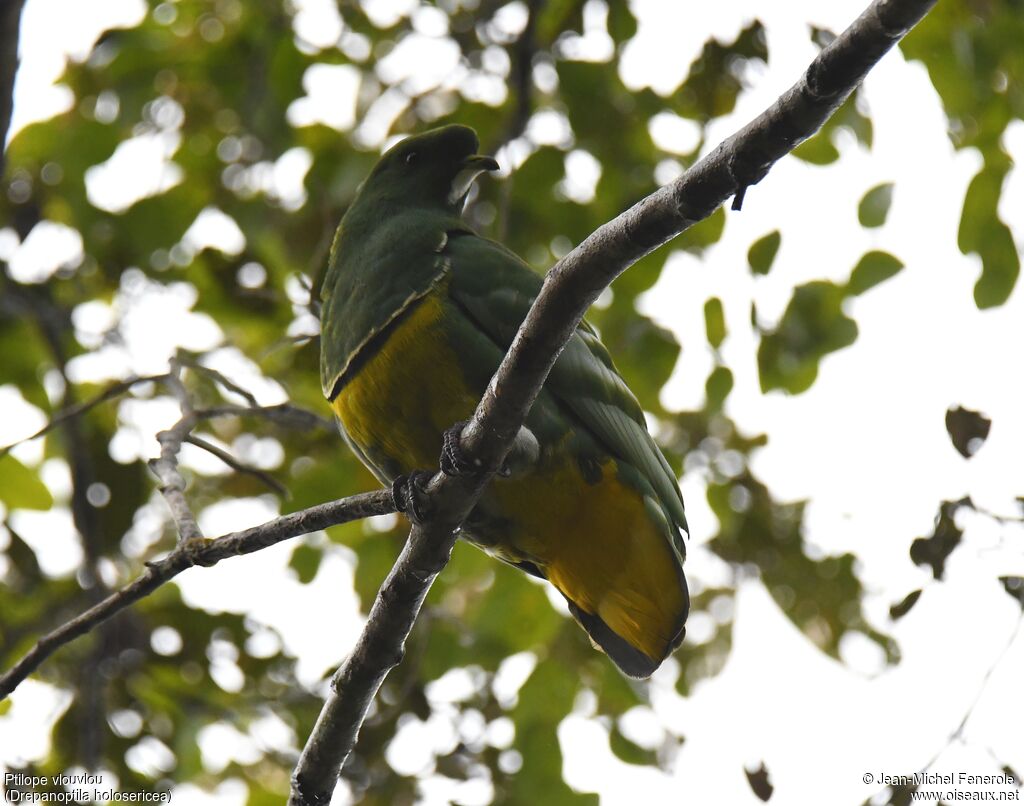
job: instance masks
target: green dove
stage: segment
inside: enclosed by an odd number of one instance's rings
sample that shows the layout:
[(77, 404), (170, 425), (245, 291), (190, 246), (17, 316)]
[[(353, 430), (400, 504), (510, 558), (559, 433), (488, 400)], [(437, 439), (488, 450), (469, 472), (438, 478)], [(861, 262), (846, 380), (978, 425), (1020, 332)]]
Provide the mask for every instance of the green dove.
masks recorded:
[[(385, 153), (362, 185), (338, 227), (322, 289), (321, 381), (348, 444), (364, 464), (385, 484), (415, 470), (436, 467), (446, 429), (471, 415), (539, 290), (542, 280), (511, 250), (474, 232), (461, 217), (467, 192), (478, 174), (499, 167), (493, 158), (477, 155), (478, 140), (474, 130), (453, 124), (402, 140)], [(558, 358), (516, 440), (505, 469), (492, 481), (465, 525), (463, 536), (490, 554), (554, 584), (594, 643), (629, 676), (648, 677), (681, 641), (690, 602), (683, 570), (686, 519), (676, 478), (646, 428), (643, 412), (593, 328), (583, 321)]]

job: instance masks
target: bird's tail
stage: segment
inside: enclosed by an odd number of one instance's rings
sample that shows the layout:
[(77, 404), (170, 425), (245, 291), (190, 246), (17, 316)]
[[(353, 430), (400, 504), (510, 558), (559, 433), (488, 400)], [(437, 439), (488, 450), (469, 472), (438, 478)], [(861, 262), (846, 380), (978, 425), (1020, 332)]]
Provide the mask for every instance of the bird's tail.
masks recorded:
[(657, 669), (667, 656), (679, 646), (685, 635), (685, 623), (689, 607), (689, 603), (684, 581), (682, 590), (685, 602), (675, 623), (671, 628), (671, 637), (663, 643), (664, 649), (660, 652), (655, 651), (653, 655), (635, 646), (612, 629), (601, 616), (588, 612), (572, 601), (567, 599), (570, 612), (587, 633), (595, 645), (607, 654), (623, 673), (634, 678), (647, 678)]

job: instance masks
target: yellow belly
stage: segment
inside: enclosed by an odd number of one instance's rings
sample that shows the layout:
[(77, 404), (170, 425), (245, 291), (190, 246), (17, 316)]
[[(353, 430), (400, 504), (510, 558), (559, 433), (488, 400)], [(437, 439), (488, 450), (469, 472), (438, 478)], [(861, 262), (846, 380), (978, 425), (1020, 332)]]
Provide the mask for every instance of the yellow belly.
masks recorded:
[[(678, 629), (680, 616), (686, 607), (669, 541), (647, 511), (642, 494), (618, 480), (613, 459), (604, 463), (600, 482), (588, 483), (565, 444), (545, 447), (536, 468), (512, 478), (495, 478), (477, 508), (502, 525), (492, 530), (475, 529), (470, 538), (506, 561), (532, 561), (565, 596), (586, 612), (597, 615), (617, 634), (650, 657), (660, 660)], [(460, 367), (460, 359), (446, 335), (439, 293), (423, 299), (393, 330), (382, 347), (342, 389), (332, 404), (350, 438), (370, 457), (386, 457), (401, 473), (437, 467), (444, 430), (471, 415), (483, 390), (470, 388)]]
[(442, 323), (443, 311), (437, 294), (430, 294), (395, 326), (380, 349), (341, 390), (333, 402), (333, 407), (350, 438), (358, 445), (372, 454), (382, 454), (398, 464), (401, 473), (437, 467), (444, 429), (471, 416), (479, 397), (470, 391), (459, 368), (459, 361), (448, 340)]

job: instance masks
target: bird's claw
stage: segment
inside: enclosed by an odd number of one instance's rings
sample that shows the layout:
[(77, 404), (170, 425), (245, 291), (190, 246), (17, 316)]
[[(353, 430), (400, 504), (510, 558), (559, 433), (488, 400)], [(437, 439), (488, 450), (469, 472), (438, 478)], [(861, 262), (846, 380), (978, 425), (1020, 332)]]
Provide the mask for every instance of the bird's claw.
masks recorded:
[(441, 470), (448, 476), (470, 476), (480, 471), (479, 467), (472, 461), (466, 458), (460, 446), (460, 436), (467, 421), (461, 421), (456, 423), (444, 432), (440, 463)]
[(396, 510), (404, 514), (413, 524), (420, 525), (425, 521), (430, 509), (427, 494), (427, 487), (433, 474), (427, 471), (415, 470), (408, 474), (397, 477), (392, 484), (391, 491)]

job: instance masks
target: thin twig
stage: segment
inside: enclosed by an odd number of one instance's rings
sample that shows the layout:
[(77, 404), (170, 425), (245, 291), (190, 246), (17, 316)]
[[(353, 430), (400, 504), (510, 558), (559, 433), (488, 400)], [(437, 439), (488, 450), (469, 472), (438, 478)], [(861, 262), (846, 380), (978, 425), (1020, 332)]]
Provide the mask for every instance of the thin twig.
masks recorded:
[(984, 507), (979, 506), (971, 500), (970, 505), (976, 512), (993, 520), (1001, 525), (1012, 525), (1024, 524), (1024, 515), (1020, 516), (1012, 515), (1002, 515)]
[(263, 418), (283, 426), (306, 431), (319, 429), (331, 433), (337, 433), (337, 426), (333, 421), (306, 409), (290, 404), (279, 404), (271, 406), (245, 407), (230, 405), (219, 405), (198, 409), (194, 412), (199, 419), (209, 419), (230, 416)]
[(68, 420), (78, 417), (106, 401), (120, 396), (136, 385), (149, 382), (161, 382), (167, 379), (167, 374), (147, 376), (133, 376), (122, 381), (112, 383), (94, 397), (68, 407), (56, 413), (47, 424), (33, 434), (0, 449), (0, 456), (4, 455), (17, 445), (31, 441), (47, 434)]
[(39, 639), (35, 646), (7, 672), (0, 677), (0, 702), (8, 695), (53, 652), (149, 594), (183, 571), (195, 565), (211, 566), (224, 559), (255, 552), (290, 538), (368, 517), (392, 513), (396, 510), (390, 490), (380, 490), (351, 496), (283, 516), (258, 526), (228, 534), (212, 540), (193, 540), (178, 543), (174, 549), (162, 559), (148, 564), (145, 572), (130, 584), (108, 596), (91, 608)]
[(179, 353), (175, 360), (181, 365), (208, 377), (228, 390), (244, 398), (251, 408), (259, 408), (259, 402), (251, 392), (225, 376), (223, 373)]
[(953, 743), (963, 738), (963, 733), (969, 719), (973, 714), (985, 691), (992, 676), (1014, 644), (1024, 628), (1024, 609), (1018, 618), (1015, 626), (1005, 646), (989, 667), (982, 679), (975, 696), (955, 729), (949, 736), (943, 745), (934, 755), (929, 762), (920, 769), (921, 773), (927, 772)]
[(159, 488), (169, 508), (177, 529), (179, 542), (186, 542), (203, 538), (202, 533), (185, 495), (186, 483), (179, 469), (178, 457), (183, 443), (197, 423), (197, 418), (186, 389), (180, 378), (180, 370), (175, 359), (171, 361), (172, 370), (167, 379), (167, 385), (178, 399), (182, 412), (181, 418), (169, 429), (160, 432), (155, 436), (160, 445), (160, 456), (149, 461), (148, 466), (161, 483)]
[(390, 669), (401, 660), (406, 639), (432, 581), (447, 562), (458, 528), (501, 463), (558, 354), (578, 326), (587, 308), (611, 281), (638, 259), (710, 214), (727, 199), (761, 180), (776, 161), (820, 128), (881, 57), (934, 5), (935, 0), (876, 0), (865, 12), (815, 58), (803, 77), (768, 110), (677, 179), (594, 232), (550, 270), (541, 291), (461, 437), (460, 450), (481, 470), (477, 476), (456, 478), (437, 473), (426, 489), (431, 511), (424, 524), (414, 526), (402, 552), (380, 590), (355, 648), (333, 677), (331, 690), (292, 776), (291, 806), (329, 803), (340, 769), (354, 744), (369, 705)]
[[(316, 341), (320, 338), (319, 333), (308, 333), (304, 334), (300, 333), (295, 335), (285, 336), (277, 340), (269, 346), (259, 356), (261, 362), (265, 360), (279, 351), (291, 348), (300, 348), (311, 342)], [(311, 314), (315, 316), (319, 322), (319, 314), (311, 310)]]
[(290, 494), (287, 488), (271, 475), (257, 468), (240, 461), (231, 454), (206, 440), (193, 434), (189, 434), (185, 441), (211, 454), (236, 471), (256, 478), (276, 493), (285, 498), (290, 498)]

